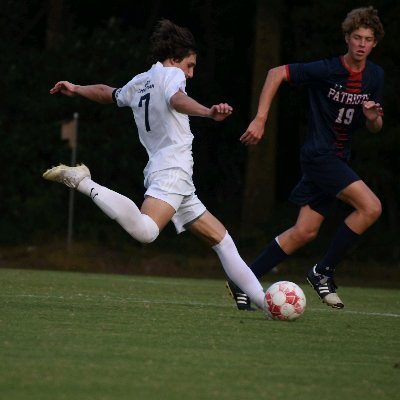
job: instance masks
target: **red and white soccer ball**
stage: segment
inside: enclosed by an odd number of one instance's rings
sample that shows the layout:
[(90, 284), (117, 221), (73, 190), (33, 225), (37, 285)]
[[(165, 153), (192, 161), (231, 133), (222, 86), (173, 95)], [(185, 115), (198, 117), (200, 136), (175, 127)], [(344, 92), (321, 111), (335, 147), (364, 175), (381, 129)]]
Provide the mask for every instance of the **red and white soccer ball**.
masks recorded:
[(304, 312), (306, 305), (306, 298), (301, 288), (295, 283), (288, 281), (280, 281), (271, 285), (267, 290), (265, 294), (265, 306), (267, 317), (276, 320), (285, 320), (290, 321), (298, 319)]

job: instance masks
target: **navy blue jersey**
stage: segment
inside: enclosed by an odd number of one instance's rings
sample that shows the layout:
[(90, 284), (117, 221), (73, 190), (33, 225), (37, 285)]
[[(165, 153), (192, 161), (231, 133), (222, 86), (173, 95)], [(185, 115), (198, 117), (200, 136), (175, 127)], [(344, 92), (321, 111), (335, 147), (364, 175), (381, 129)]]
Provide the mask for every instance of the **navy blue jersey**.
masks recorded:
[(326, 59), (314, 62), (290, 64), (286, 66), (289, 82), (306, 88), (309, 102), (309, 116), (307, 136), (301, 151), (301, 159), (309, 160), (316, 156), (324, 154), (333, 154), (342, 159), (348, 160), (350, 156), (352, 138), (356, 130), (366, 123), (362, 108), (362, 102), (370, 100), (382, 104), (384, 73), (382, 68), (368, 60), (364, 70), (360, 72), (351, 71), (344, 63), (342, 56), (331, 59)]

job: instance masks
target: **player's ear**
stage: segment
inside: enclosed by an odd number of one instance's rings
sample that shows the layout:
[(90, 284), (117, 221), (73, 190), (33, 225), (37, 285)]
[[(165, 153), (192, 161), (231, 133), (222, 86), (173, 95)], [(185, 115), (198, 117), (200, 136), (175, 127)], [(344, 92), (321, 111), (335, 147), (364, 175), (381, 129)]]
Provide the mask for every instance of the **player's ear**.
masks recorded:
[(180, 63), (182, 60), (182, 58), (171, 58), (172, 63), (175, 64), (180, 64)]
[(350, 36), (347, 32), (345, 35), (345, 41), (347, 45), (349, 42), (349, 38)]

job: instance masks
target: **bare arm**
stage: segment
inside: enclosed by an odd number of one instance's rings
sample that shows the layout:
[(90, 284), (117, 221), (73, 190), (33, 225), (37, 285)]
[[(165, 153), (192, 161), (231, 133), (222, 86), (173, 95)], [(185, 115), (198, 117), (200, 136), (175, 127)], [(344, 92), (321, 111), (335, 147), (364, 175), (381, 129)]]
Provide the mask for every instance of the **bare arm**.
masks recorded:
[(363, 103), (363, 112), (366, 118), (366, 126), (369, 131), (373, 133), (379, 132), (382, 128), (383, 124), (383, 120), (382, 118), (383, 114), (383, 110), (379, 103), (376, 103), (372, 101), (368, 101)]
[(82, 86), (80, 85), (76, 85), (67, 81), (60, 81), (50, 90), (50, 94), (61, 93), (70, 97), (78, 95), (99, 103), (106, 104), (113, 102), (112, 95), (114, 88), (106, 85), (100, 84)]
[(185, 114), (192, 116), (196, 116), (210, 118), (216, 121), (222, 121), (227, 117), (232, 114), (233, 108), (226, 103), (222, 103), (214, 105), (210, 108), (206, 107), (202, 105), (192, 98), (188, 96), (184, 93), (179, 91), (173, 95), (170, 100), (170, 104), (176, 111), (180, 113)]
[(255, 117), (248, 127), (245, 133), (240, 138), (241, 142), (247, 145), (257, 144), (260, 141), (264, 134), (265, 125), (272, 102), (278, 89), (283, 81), (287, 81), (288, 79), (285, 66), (283, 65), (269, 70), (260, 96), (257, 113)]

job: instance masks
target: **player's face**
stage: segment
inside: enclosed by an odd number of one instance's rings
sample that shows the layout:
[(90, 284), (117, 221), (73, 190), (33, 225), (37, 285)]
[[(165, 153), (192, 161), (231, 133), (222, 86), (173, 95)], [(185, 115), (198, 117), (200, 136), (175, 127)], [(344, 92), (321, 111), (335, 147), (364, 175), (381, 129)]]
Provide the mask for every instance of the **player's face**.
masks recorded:
[(178, 62), (174, 60), (172, 60), (172, 65), (179, 68), (184, 72), (186, 79), (191, 78), (193, 77), (194, 71), (196, 64), (197, 57), (196, 54), (191, 54), (180, 61)]
[(374, 33), (370, 28), (365, 28), (361, 27), (354, 31), (350, 34), (346, 34), (345, 39), (348, 46), (348, 55), (356, 62), (364, 62), (373, 49), (377, 44)]

